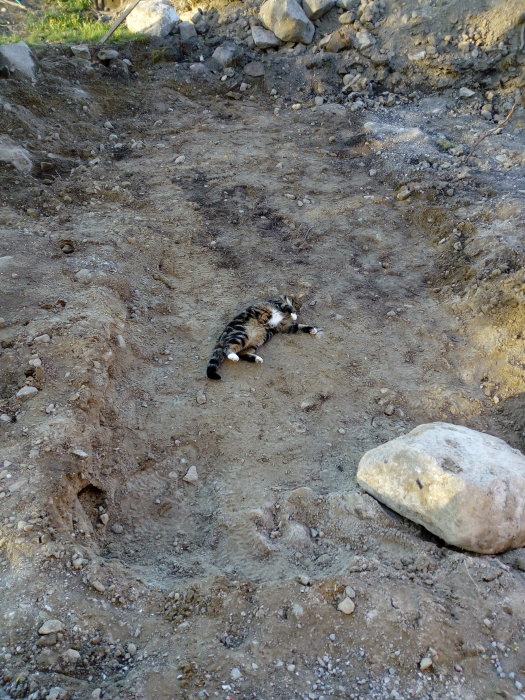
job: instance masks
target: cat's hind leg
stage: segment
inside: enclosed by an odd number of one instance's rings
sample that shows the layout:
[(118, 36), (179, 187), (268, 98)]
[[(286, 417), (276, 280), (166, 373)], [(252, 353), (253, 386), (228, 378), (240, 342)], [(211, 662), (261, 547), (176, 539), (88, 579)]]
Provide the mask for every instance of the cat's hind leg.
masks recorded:
[(239, 359), (241, 360), (258, 363), (263, 363), (263, 358), (256, 354), (250, 351), (246, 352), (244, 352), (240, 354), (239, 355)]

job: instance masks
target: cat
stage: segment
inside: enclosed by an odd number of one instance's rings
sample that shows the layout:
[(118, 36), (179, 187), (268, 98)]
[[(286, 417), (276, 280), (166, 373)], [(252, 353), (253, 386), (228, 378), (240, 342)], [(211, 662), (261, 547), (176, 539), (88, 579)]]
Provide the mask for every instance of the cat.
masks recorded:
[(225, 359), (236, 361), (242, 360), (259, 363), (263, 363), (263, 358), (256, 354), (256, 349), (271, 339), (277, 332), (290, 333), (304, 332), (314, 335), (318, 333), (317, 327), (296, 323), (300, 306), (297, 298), (290, 296), (281, 296), (266, 301), (248, 306), (245, 310), (238, 314), (224, 329), (218, 339), (207, 367), (207, 377), (216, 380), (222, 379), (217, 370)]

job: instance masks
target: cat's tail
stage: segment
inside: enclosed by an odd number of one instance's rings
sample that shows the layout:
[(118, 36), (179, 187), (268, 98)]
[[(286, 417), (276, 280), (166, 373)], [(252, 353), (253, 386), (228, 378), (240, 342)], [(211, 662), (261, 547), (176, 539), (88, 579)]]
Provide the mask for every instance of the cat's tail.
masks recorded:
[(208, 364), (207, 369), (207, 378), (215, 380), (220, 380), (222, 377), (218, 374), (217, 369), (223, 361), (225, 357), (223, 349), (220, 347), (216, 347), (213, 352)]

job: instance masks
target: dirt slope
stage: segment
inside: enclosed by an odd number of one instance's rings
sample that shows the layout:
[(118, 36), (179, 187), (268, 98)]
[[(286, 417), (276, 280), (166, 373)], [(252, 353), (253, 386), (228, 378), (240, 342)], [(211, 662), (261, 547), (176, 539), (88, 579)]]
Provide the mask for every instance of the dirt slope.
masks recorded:
[[(28, 149), (38, 165), (28, 177), (4, 166), (1, 217), (2, 328), (2, 460), (0, 474), (3, 605), (0, 609), (2, 698), (301, 698), (518, 698), (525, 675), (523, 551), (487, 558), (453, 550), (381, 506), (357, 487), (354, 476), (361, 454), (425, 421), (446, 420), (489, 432), (524, 450), (523, 313), (523, 112), (507, 131), (486, 139), (468, 162), (463, 155), (488, 125), (448, 96), (431, 95), (405, 105), (354, 112), (336, 103), (296, 108), (260, 88), (237, 101), (219, 81), (199, 82), (187, 64), (148, 64), (135, 75), (83, 74), (74, 60), (59, 51), (41, 55), (41, 76), (36, 86), (4, 81), (3, 108), (10, 137)], [(276, 337), (263, 351), (264, 365), (226, 364), (221, 383), (205, 379), (207, 357), (222, 326), (240, 306), (277, 291), (304, 293), (302, 319), (324, 329), (318, 337)], [(47, 619), (59, 620), (63, 629), (44, 635), (37, 632)], [(356, 602), (351, 616), (336, 610), (347, 594)], [(39, 391), (25, 401), (15, 395), (26, 384)], [(198, 469), (197, 483), (182, 480), (191, 465)]]

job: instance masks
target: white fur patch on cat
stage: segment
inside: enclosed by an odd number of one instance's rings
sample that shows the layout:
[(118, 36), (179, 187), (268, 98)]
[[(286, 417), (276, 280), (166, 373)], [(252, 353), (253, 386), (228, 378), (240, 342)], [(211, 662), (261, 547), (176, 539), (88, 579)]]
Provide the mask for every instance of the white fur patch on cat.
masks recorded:
[(227, 355), (227, 359), (228, 359), (235, 362), (239, 361), (239, 357), (236, 353), (232, 352)]
[(264, 362), (263, 358), (257, 355), (255, 355), (255, 362), (258, 363), (262, 363)]
[(281, 312), (275, 309), (274, 309), (270, 318), (268, 322), (269, 327), (274, 327), (278, 326), (281, 322), (283, 320), (284, 316)]

